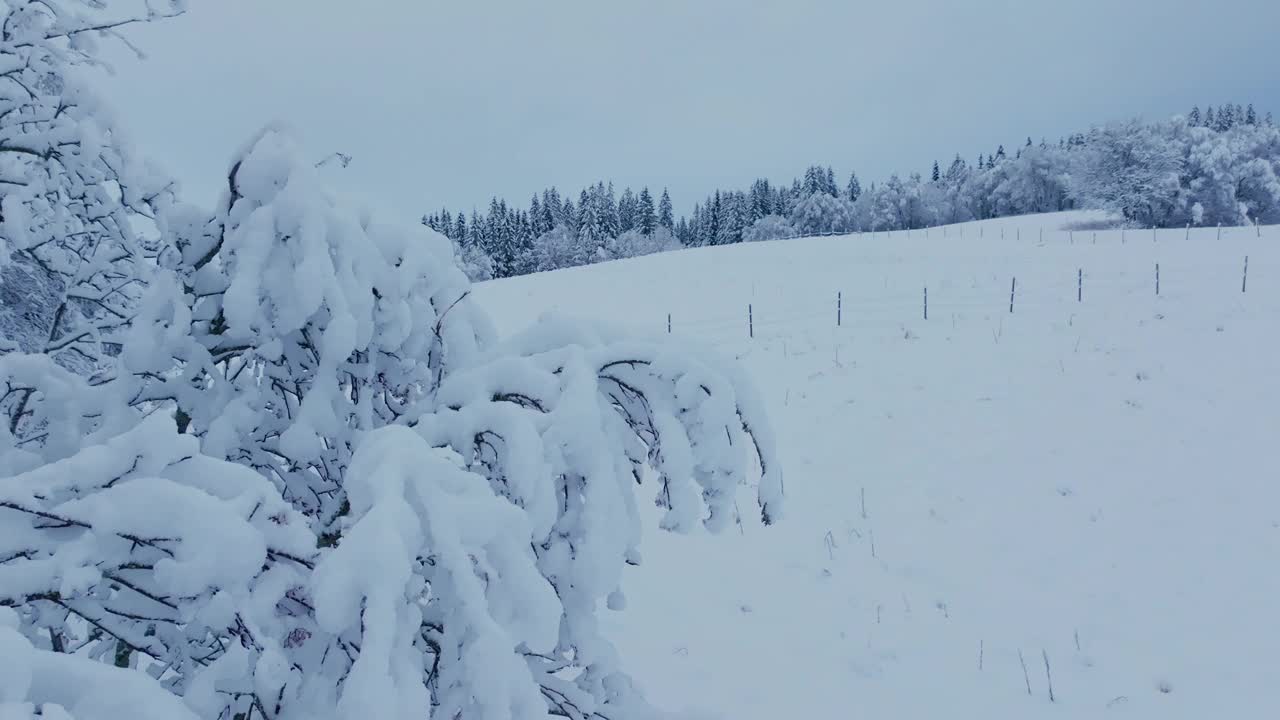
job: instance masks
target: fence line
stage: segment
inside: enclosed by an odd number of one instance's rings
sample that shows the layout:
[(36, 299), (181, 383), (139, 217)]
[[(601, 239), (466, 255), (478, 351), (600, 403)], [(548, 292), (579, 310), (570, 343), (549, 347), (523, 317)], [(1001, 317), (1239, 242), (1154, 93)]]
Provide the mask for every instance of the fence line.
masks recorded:
[[(988, 223), (998, 223), (1002, 224), (1000, 239), (1004, 240), (1006, 236), (1002, 221), (1025, 216), (1009, 216), (941, 225), (932, 225), (916, 228), (869, 230), (847, 230), (811, 233), (772, 237), (754, 242), (785, 241), (838, 236), (859, 237), (870, 235), (874, 239), (878, 236), (887, 236), (892, 239), (895, 234), (905, 234), (909, 240), (913, 232), (924, 232), (924, 238), (928, 240), (930, 230), (943, 230), (942, 238), (947, 238), (946, 231), (951, 228), (961, 228), (959, 238), (964, 239), (963, 227), (969, 225), (978, 225), (978, 240), (985, 237), (983, 226)], [(1121, 232), (1121, 244), (1125, 244), (1125, 236), (1128, 230), (1151, 229), (1153, 242), (1157, 242), (1157, 232), (1171, 233), (1185, 230), (1185, 240), (1190, 240), (1191, 230), (1214, 231), (1214, 227), (1202, 227), (1196, 228), (1188, 224), (1185, 228), (1177, 227), (1157, 228), (1136, 228), (1125, 226), (1103, 229), (1104, 232)], [(1280, 226), (1263, 226), (1254, 222), (1249, 225), (1231, 226), (1216, 225), (1216, 240), (1221, 241), (1224, 230), (1252, 230), (1254, 236), (1261, 237), (1263, 227), (1280, 227)], [(1048, 232), (1066, 236), (1069, 244), (1074, 244), (1074, 234), (1076, 230), (1071, 228), (1061, 229), (1048, 228)], [(1039, 243), (1043, 243), (1046, 230), (1045, 226), (1039, 226)], [(1021, 242), (1021, 224), (1015, 228), (1017, 241)], [(1090, 230), (1093, 234), (1093, 244), (1097, 244), (1097, 231)]]
[[(697, 333), (717, 334), (722, 331), (742, 333), (745, 329), (747, 339), (756, 339), (758, 329), (776, 327), (806, 321), (824, 319), (834, 327), (844, 327), (846, 320), (864, 315), (879, 315), (891, 310), (905, 320), (912, 316), (910, 305), (915, 305), (915, 317), (929, 322), (930, 310), (1006, 312), (996, 288), (981, 292), (936, 293), (931, 303), (927, 284), (913, 301), (908, 293), (899, 292), (889, 296), (872, 296), (860, 299), (847, 297), (842, 289), (832, 291), (830, 304), (815, 302), (794, 303), (776, 307), (777, 312), (756, 312), (757, 298), (745, 303), (745, 316), (721, 315), (682, 321), (673, 313), (666, 313), (666, 332), (689, 331)], [(1162, 296), (1159, 262), (1153, 275), (1144, 280), (1129, 272), (1086, 273), (1081, 266), (1072, 278), (1068, 272), (1063, 280), (1041, 285), (1019, 284), (1016, 277), (1010, 278), (1007, 313), (1014, 313), (1015, 307), (1029, 309), (1083, 305), (1083, 287), (1088, 278), (1092, 297), (1103, 303), (1108, 296), (1129, 297), (1142, 294)], [(1240, 274), (1240, 293), (1247, 292), (1248, 256), (1245, 256)], [(1232, 287), (1231, 280), (1223, 285), (1224, 291)], [(1070, 302), (1073, 289), (1076, 302)]]

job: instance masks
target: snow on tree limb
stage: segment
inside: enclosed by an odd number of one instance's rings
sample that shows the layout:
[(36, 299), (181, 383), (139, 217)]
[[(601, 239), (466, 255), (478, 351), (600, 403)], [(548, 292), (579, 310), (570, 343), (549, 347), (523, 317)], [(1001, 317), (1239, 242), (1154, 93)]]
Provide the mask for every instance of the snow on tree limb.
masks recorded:
[(445, 717), (489, 718), (580, 717), (626, 718), (648, 711), (594, 617), (599, 604), (622, 607), (622, 568), (639, 562), (640, 519), (634, 488), (652, 477), (668, 530), (724, 529), (739, 487), (759, 469), (758, 501), (766, 524), (778, 519), (782, 498), (781, 473), (767, 420), (746, 376), (707, 352), (629, 340), (608, 330), (552, 317), (503, 342), (473, 300), (445, 239), (424, 229), (384, 226), (345, 208), (283, 131), (268, 127), (232, 163), (225, 200), (213, 214), (170, 203), (156, 220), (164, 236), (119, 344), (92, 382), (41, 354), (0, 356), (0, 406), (7, 422), (0, 434), (0, 514), (13, 530), (0, 537), (0, 603), (16, 608), (26, 642), (150, 671), (202, 718), (244, 715), (362, 718), (375, 706), (392, 716), (419, 716), (428, 705)]

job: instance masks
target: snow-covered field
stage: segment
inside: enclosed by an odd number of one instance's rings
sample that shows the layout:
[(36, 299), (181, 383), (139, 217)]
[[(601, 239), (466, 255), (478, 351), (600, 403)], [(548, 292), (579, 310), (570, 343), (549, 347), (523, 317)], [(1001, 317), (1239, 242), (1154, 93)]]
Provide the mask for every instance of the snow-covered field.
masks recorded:
[[(794, 718), (1280, 718), (1280, 566), (1280, 463), (1274, 454), (1280, 423), (1280, 228), (1172, 231), (1060, 229), (1093, 218), (1065, 214), (1008, 219), (940, 230), (789, 241), (692, 250), (483, 284), (475, 292), (505, 330), (516, 329), (549, 309), (664, 334), (669, 312), (674, 332), (738, 357), (756, 377), (772, 413), (786, 466), (787, 515), (767, 530), (744, 508), (744, 523), (721, 536), (672, 536), (647, 525), (644, 564), (625, 579), (629, 607), (604, 619), (636, 678), (656, 704), (691, 714), (740, 720)], [(1247, 293), (1240, 286), (1248, 255)]]

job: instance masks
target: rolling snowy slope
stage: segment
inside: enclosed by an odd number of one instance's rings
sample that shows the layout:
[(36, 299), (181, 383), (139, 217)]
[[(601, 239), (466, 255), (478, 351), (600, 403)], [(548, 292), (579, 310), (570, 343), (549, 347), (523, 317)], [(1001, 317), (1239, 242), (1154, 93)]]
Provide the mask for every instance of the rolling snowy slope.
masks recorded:
[(738, 357), (754, 375), (773, 414), (786, 467), (787, 517), (767, 530), (752, 516), (725, 535), (677, 537), (647, 528), (644, 564), (625, 579), (629, 608), (605, 618), (631, 670), (657, 704), (701, 716), (742, 720), (802, 717), (933, 718), (1280, 718), (1280, 656), (1273, 647), (1280, 636), (1280, 495), (1275, 450), (1279, 419), (1280, 228), (1175, 231), (1061, 230), (1097, 219), (1064, 213), (905, 234), (849, 236), (699, 249), (483, 284), (476, 295), (508, 331), (551, 309), (664, 334), (669, 312), (674, 334)]

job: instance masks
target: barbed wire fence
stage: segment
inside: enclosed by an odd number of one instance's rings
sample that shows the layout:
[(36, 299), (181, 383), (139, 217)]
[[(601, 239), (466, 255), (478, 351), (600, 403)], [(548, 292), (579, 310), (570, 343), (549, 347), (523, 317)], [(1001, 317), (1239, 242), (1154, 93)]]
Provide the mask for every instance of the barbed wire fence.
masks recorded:
[[(921, 283), (919, 291), (852, 297), (842, 289), (832, 289), (829, 302), (774, 303), (754, 297), (743, 303), (741, 314), (683, 319), (674, 310), (664, 315), (666, 333), (694, 334), (722, 339), (756, 339), (760, 331), (788, 327), (799, 323), (840, 328), (869, 316), (880, 316), (898, 323), (914, 319), (927, 322), (946, 313), (980, 312), (1016, 315), (1020, 311), (1089, 304), (1133, 296), (1160, 297), (1169, 290), (1168, 277), (1162, 283), (1160, 261), (1154, 260), (1145, 274), (1135, 268), (1090, 270), (1082, 266), (1073, 267), (1058, 281), (1050, 283), (1028, 283), (1011, 274), (1002, 290), (997, 286), (979, 289), (976, 282), (969, 293), (935, 287), (931, 299), (929, 284)], [(1067, 244), (1075, 244), (1077, 235), (1087, 236), (1089, 245), (1098, 244), (1098, 232), (1104, 233), (1103, 242), (1125, 244), (1150, 231), (1153, 242), (1160, 243), (1162, 234), (1179, 241), (1191, 240), (1191, 232), (1209, 233), (1208, 242), (1221, 242), (1224, 230), (1236, 237), (1262, 238), (1263, 225), (1236, 227), (1153, 229), (1056, 230), (1033, 228), (1034, 232), (1022, 232), (1025, 228), (999, 228), (1004, 235), (1019, 239), (1026, 234), (1042, 244), (1042, 238), (1065, 239)], [(1214, 285), (1238, 296), (1249, 294), (1249, 254), (1239, 256), (1238, 265), (1212, 268), (1222, 277)], [(858, 233), (836, 232), (801, 236), (805, 238), (817, 237), (878, 235), (891, 238), (931, 232), (936, 236), (945, 226), (924, 229)]]

